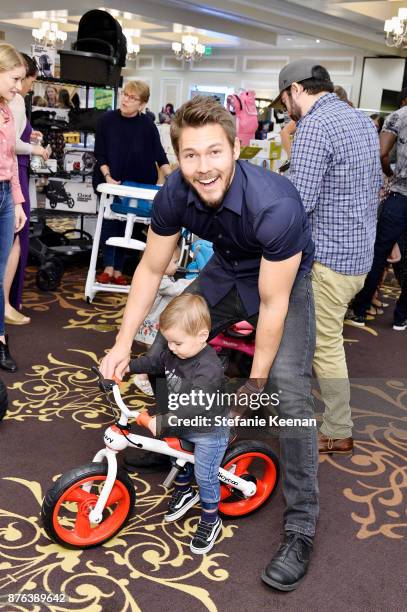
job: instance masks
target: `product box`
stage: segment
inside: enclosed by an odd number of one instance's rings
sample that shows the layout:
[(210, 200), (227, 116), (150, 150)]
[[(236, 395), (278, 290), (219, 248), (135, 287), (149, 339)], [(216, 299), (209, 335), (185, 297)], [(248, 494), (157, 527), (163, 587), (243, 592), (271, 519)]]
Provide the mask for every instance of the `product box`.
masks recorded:
[(64, 132), (64, 135), (63, 133), (65, 143), (74, 144), (80, 144), (80, 132)]
[(242, 146), (240, 150), (239, 160), (240, 159), (246, 160), (250, 160), (253, 158), (261, 152), (261, 148), (260, 147), (252, 146)]
[(93, 174), (93, 171), (96, 164), (96, 158), (92, 149), (81, 147), (76, 148), (74, 147), (66, 147), (64, 155), (64, 168), (65, 172), (70, 173), (89, 174)]
[(45, 203), (46, 210), (54, 210), (79, 213), (96, 214), (97, 210), (97, 198), (93, 188), (91, 178), (87, 178), (83, 182), (82, 177), (78, 177), (79, 180), (72, 179), (49, 178), (43, 189), (46, 198)]
[(268, 140), (264, 140), (250, 139), (250, 146), (259, 147), (261, 151), (260, 155), (269, 159), (280, 159), (282, 150), (281, 143), (279, 138), (275, 138)]

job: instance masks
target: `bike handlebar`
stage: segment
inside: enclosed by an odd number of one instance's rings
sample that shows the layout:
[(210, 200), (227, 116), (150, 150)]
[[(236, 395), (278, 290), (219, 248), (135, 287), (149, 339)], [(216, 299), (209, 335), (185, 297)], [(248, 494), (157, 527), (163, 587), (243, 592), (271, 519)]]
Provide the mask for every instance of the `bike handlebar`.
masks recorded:
[(115, 377), (112, 379), (104, 379), (100, 371), (96, 366), (92, 366), (91, 369), (99, 378), (99, 388), (106, 393), (110, 391), (113, 391), (114, 398), (123, 415), (128, 418), (135, 418), (138, 425), (148, 428), (150, 423), (153, 418), (144, 412), (129, 410), (123, 401), (119, 387), (120, 380)]

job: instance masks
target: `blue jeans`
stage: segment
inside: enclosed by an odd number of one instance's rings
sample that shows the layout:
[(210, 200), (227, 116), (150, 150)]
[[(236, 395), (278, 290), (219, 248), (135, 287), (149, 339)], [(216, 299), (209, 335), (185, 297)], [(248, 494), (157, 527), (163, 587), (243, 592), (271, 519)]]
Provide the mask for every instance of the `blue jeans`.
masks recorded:
[(9, 255), (12, 247), (14, 236), (14, 203), (12, 197), (11, 189), (9, 181), (0, 181), (0, 336), (4, 336), (4, 276)]
[[(314, 419), (314, 405), (311, 389), (313, 360), (316, 340), (314, 303), (310, 273), (295, 282), (291, 294), (281, 342), (270, 373), (270, 385), (279, 392), (278, 417), (286, 419)], [(284, 528), (310, 536), (314, 536), (319, 510), (319, 494), (317, 477), (318, 457), (317, 430), (316, 426), (303, 426), (294, 428), (279, 428), (283, 492), (286, 505), (284, 513)], [(212, 324), (210, 339), (234, 323), (246, 319), (255, 326), (259, 315), (248, 317), (236, 289), (232, 289), (217, 305), (209, 307)], [(166, 342), (161, 334), (157, 333), (156, 339), (149, 352), (161, 351)], [(202, 294), (198, 278), (186, 288), (186, 292)], [(273, 436), (274, 430), (270, 428), (269, 434)]]
[(220, 499), (220, 485), (218, 477), (218, 472), (228, 444), (229, 434), (229, 428), (217, 428), (215, 431), (206, 433), (198, 433), (190, 432), (182, 434), (182, 438), (195, 444), (194, 457), (195, 455), (195, 464), (186, 464), (182, 479), (185, 482), (191, 479), (193, 471), (199, 490), (200, 500), (205, 506), (218, 504)]
[[(352, 306), (353, 312), (359, 316), (365, 316), (366, 312), (369, 308), (375, 292), (379, 284), (386, 265), (387, 259), (395, 243), (402, 239), (407, 230), (407, 197), (393, 191), (384, 202), (383, 209), (378, 221), (376, 238), (374, 250), (374, 258), (371, 270), (367, 276), (363, 288), (356, 296), (353, 302)], [(407, 318), (407, 283), (404, 282), (400, 296), (397, 302), (394, 314), (394, 324), (402, 324)]]

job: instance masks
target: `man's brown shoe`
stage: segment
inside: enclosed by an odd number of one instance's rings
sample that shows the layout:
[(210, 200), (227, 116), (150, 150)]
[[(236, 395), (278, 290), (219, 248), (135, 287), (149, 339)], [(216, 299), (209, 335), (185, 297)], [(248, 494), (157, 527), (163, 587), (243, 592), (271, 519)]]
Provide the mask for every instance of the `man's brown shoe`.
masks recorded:
[(334, 439), (326, 436), (321, 433), (318, 434), (319, 454), (352, 454), (354, 445), (352, 437), (348, 437), (343, 439)]

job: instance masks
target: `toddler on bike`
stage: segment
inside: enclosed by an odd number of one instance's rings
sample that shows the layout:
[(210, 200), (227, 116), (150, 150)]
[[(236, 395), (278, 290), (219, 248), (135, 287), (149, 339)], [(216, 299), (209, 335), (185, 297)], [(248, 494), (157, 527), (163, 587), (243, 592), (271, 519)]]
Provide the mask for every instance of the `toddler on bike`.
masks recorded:
[[(131, 373), (143, 373), (165, 376), (168, 394), (173, 412), (155, 417), (150, 421), (149, 427), (153, 434), (175, 424), (178, 436), (195, 444), (195, 466), (188, 463), (178, 475), (165, 519), (168, 523), (180, 519), (200, 498), (202, 513), (198, 526), (190, 545), (191, 552), (203, 554), (211, 550), (223, 525), (218, 513), (220, 490), (218, 471), (228, 444), (229, 427), (214, 425), (214, 416), (223, 414), (223, 408), (219, 399), (219, 393), (224, 387), (224, 370), (215, 350), (206, 343), (212, 326), (208, 307), (203, 297), (195, 294), (184, 293), (172, 300), (162, 312), (159, 321), (160, 331), (169, 345), (157, 354), (147, 355), (131, 361), (129, 367)], [(193, 472), (197, 483), (199, 494), (191, 487)], [(194, 426), (189, 425), (193, 418)]]
[[(180, 248), (177, 246), (169, 263), (160, 284), (157, 295), (151, 310), (135, 336), (135, 340), (148, 346), (152, 345), (155, 339), (159, 326), (159, 316), (164, 309), (173, 298), (181, 294), (192, 281), (194, 279), (187, 279), (181, 278), (177, 280), (174, 277), (179, 265), (180, 253)], [(134, 377), (133, 381), (136, 386), (146, 394), (152, 396), (153, 392), (151, 385), (146, 374), (139, 374)]]

